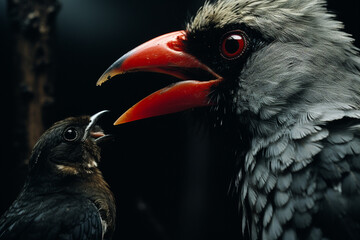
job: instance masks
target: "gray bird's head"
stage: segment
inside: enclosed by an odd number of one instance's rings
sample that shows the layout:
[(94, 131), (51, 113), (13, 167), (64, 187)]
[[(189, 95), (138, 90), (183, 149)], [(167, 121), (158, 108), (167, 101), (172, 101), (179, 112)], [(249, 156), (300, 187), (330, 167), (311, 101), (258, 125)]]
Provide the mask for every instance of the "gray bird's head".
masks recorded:
[(360, 61), (351, 38), (341, 30), (343, 25), (334, 19), (333, 15), (328, 13), (323, 0), (227, 0), (211, 3), (205, 3), (187, 25), (186, 30), (166, 34), (151, 40), (130, 51), (111, 65), (98, 81), (98, 85), (119, 74), (137, 71), (148, 71), (165, 73), (177, 77), (182, 81), (160, 90), (143, 99), (122, 115), (114, 124), (119, 124), (145, 118), (171, 113), (202, 106), (213, 106), (209, 108), (220, 118), (237, 118), (246, 123), (254, 134), (265, 134), (273, 128), (255, 129), (256, 121), (268, 121), (277, 124), (290, 123), (304, 117), (315, 118), (325, 110), (334, 111), (345, 109), (351, 109), (360, 104), (360, 79), (359, 75)]

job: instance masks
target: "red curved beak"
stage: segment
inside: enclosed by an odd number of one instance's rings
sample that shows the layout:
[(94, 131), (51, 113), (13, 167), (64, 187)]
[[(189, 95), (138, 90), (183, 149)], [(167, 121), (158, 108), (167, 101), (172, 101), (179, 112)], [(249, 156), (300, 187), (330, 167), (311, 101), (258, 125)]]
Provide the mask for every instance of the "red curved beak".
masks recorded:
[[(106, 70), (96, 83), (100, 85), (106, 81), (117, 75), (130, 72), (141, 71), (158, 72), (171, 75), (185, 81), (179, 82), (158, 91), (148, 96), (136, 104), (128, 110), (116, 120), (115, 125), (146, 118), (156, 116), (177, 112), (196, 107), (213, 105), (208, 97), (212, 87), (221, 81), (221, 77), (194, 57), (186, 52), (183, 41), (187, 38), (185, 31), (177, 31), (160, 36), (149, 41), (137, 47), (121, 57)], [(200, 81), (192, 79), (195, 76), (199, 76), (199, 74), (213, 75), (212, 80), (206, 81)]]

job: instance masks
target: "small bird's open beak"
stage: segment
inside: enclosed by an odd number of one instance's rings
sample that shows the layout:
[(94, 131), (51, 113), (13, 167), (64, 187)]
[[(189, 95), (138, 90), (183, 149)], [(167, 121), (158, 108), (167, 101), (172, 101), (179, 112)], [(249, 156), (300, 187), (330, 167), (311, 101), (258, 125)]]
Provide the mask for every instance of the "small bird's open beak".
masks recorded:
[[(186, 38), (186, 31), (177, 31), (160, 36), (145, 43), (137, 47), (121, 57), (107, 69), (97, 82), (97, 86), (117, 75), (130, 72), (141, 71), (158, 72), (168, 74), (184, 80), (162, 89), (148, 96), (133, 106), (116, 120), (115, 125), (146, 118), (156, 116), (177, 112), (196, 107), (213, 105), (208, 96), (212, 87), (220, 82), (222, 78), (209, 68), (193, 56), (186, 52), (183, 42)], [(195, 80), (202, 75), (207, 75), (212, 80), (203, 81)]]
[(83, 141), (87, 139), (89, 136), (94, 139), (94, 141), (98, 144), (113, 137), (109, 134), (105, 134), (101, 127), (98, 125), (97, 124), (98, 121), (104, 114), (109, 112), (108, 110), (104, 110), (95, 114), (90, 117), (90, 121), (88, 125), (85, 130), (84, 136), (83, 137)]

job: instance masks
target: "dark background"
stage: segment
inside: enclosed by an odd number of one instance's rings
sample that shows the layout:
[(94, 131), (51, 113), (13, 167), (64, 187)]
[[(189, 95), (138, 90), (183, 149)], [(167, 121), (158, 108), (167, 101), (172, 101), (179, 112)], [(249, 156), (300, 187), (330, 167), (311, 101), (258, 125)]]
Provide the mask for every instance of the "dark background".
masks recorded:
[[(156, 0), (121, 1), (113, 0), (61, 0), (51, 39), (52, 54), (49, 67), (50, 75), (54, 83), (53, 102), (48, 108), (44, 123), (46, 128), (56, 121), (66, 117), (93, 113), (108, 108), (113, 112), (103, 121), (104, 128), (117, 134), (117, 140), (103, 148), (103, 160), (100, 166), (117, 199), (117, 226), (115, 239), (239, 239), (241, 226), (237, 217), (236, 197), (228, 188), (235, 172), (234, 165), (223, 152), (227, 152), (226, 135), (222, 133), (207, 119), (206, 110), (200, 109), (149, 119), (114, 127), (112, 123), (121, 113), (146, 95), (168, 84), (170, 77), (152, 73), (136, 73), (114, 78), (111, 82), (99, 87), (94, 86), (98, 77), (120, 56), (145, 41), (165, 33), (183, 29), (186, 21), (203, 4), (202, 0), (178, 0), (174, 1)], [(13, 58), (14, 47), (13, 27), (7, 13), (7, 4), (5, 0), (0, 0), (0, 43), (1, 123), (0, 198), (0, 215), (4, 212), (15, 198), (24, 182), (26, 166), (19, 163), (19, 159), (15, 159), (20, 150), (18, 136), (13, 132), (17, 129), (16, 122), (16, 100), (13, 94), (13, 89), (19, 87), (13, 84), (13, 79), (16, 62)], [(345, 29), (356, 38), (356, 44), (359, 48), (360, 30), (360, 9), (358, 0), (330, 0), (329, 7), (345, 24)], [(203, 117), (195, 121), (194, 115)]]

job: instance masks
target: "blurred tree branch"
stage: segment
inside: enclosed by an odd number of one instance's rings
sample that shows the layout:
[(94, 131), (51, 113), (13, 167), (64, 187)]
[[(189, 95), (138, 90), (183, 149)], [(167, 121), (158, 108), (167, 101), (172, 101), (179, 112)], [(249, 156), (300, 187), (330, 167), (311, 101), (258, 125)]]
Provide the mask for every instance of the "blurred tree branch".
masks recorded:
[(51, 33), (54, 27), (54, 21), (60, 5), (57, 0), (8, 0), (8, 15), (12, 24), (13, 56), (12, 73), (14, 74), (13, 91), (15, 106), (15, 120), (14, 127), (16, 149), (18, 149), (16, 159), (20, 163), (26, 163), (26, 160), (32, 148), (44, 130), (44, 118), (46, 115), (46, 107), (50, 105), (53, 101), (52, 95), (53, 81), (51, 81), (49, 65), (51, 61)]

